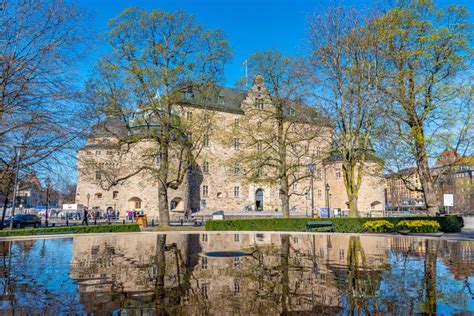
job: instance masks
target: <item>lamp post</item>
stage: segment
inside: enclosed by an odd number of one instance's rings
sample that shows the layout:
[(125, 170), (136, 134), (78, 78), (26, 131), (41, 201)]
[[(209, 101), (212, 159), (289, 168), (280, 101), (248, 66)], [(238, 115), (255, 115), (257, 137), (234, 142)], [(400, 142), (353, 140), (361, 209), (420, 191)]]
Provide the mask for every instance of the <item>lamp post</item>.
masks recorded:
[(89, 209), (90, 194), (89, 192), (87, 195), (87, 209)]
[(48, 227), (48, 216), (49, 206), (50, 200), (49, 202), (50, 196), (50, 191), (51, 181), (49, 177), (45, 180), (46, 188), (46, 207), (45, 226)]
[(13, 218), (15, 214), (15, 210), (16, 198), (18, 182), (19, 165), (21, 152), (21, 148), (23, 148), (23, 146), (15, 146), (14, 148), (16, 151), (15, 170), (14, 186), (13, 197), (13, 201), (10, 219), (10, 229), (13, 229)]
[(314, 172), (316, 168), (316, 166), (314, 163), (310, 163), (308, 166), (309, 171), (311, 174), (311, 218), (314, 218)]
[(327, 182), (325, 187), (326, 191), (326, 205), (329, 211), (329, 195), (330, 187), (328, 183)]

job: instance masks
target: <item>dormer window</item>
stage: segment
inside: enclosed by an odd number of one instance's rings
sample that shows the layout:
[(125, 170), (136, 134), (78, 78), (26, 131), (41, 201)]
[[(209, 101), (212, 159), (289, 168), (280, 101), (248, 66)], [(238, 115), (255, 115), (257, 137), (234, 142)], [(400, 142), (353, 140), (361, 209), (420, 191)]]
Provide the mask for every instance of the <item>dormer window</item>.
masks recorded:
[(259, 110), (263, 110), (263, 99), (260, 98), (256, 100), (256, 108)]
[(219, 105), (225, 105), (225, 99), (223, 95), (219, 94), (218, 96), (218, 100), (217, 100)]
[(190, 90), (186, 91), (184, 93), (184, 98), (187, 100), (191, 100), (193, 97), (193, 92)]
[(186, 114), (186, 119), (189, 121), (193, 120), (192, 119), (192, 112), (191, 111), (187, 111)]

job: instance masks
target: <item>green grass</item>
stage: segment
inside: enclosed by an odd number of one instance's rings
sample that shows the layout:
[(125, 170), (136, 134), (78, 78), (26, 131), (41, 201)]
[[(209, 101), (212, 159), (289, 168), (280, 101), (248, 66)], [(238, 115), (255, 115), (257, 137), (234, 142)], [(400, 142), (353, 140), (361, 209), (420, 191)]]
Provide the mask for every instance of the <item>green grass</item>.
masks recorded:
[(0, 230), (0, 237), (17, 236), (45, 235), (54, 234), (72, 234), (95, 233), (125, 232), (138, 232), (141, 230), (137, 224), (112, 224), (110, 225), (101, 225), (79, 226), (69, 226), (59, 227), (39, 228), (19, 229), (9, 230)]
[(459, 232), (463, 226), (463, 221), (462, 217), (456, 216), (444, 216), (440, 217), (401, 217), (379, 218), (320, 218), (316, 219), (306, 218), (270, 218), (248, 219), (214, 220), (210, 220), (206, 222), (206, 230), (211, 231), (290, 231), (301, 232), (306, 231), (306, 223), (309, 221), (325, 221), (329, 220), (333, 222), (334, 232), (353, 233), (360, 233), (367, 232), (363, 225), (368, 221), (376, 221), (385, 220), (395, 225), (402, 220), (432, 220), (437, 221), (440, 225), (441, 232)]

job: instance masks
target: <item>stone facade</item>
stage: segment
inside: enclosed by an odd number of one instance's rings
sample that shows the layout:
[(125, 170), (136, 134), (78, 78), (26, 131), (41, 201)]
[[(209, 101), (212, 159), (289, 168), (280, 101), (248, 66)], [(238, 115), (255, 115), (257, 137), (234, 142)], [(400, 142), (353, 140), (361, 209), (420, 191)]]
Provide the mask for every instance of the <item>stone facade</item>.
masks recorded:
[[(217, 210), (223, 210), (228, 214), (243, 214), (250, 210), (259, 208), (268, 214), (281, 215), (281, 209), (278, 184), (252, 182), (242, 176), (242, 167), (233, 163), (236, 156), (248, 149), (245, 136), (240, 136), (246, 124), (251, 124), (254, 115), (251, 110), (259, 107), (258, 102), (262, 102), (261, 106), (263, 111), (272, 107), (262, 82), (257, 82), (246, 92), (225, 87), (218, 93), (215, 101), (208, 104), (199, 103), (191, 96), (185, 95), (176, 111), (183, 122), (190, 120), (208, 122), (213, 126), (206, 134), (197, 160), (197, 167), (188, 173), (182, 185), (176, 190), (169, 190), (169, 199), (171, 215), (182, 215), (185, 209), (190, 208), (203, 214), (209, 214)], [(146, 150), (151, 144), (136, 144), (124, 155), (117, 156), (117, 140), (124, 131), (124, 123), (116, 120), (108, 120), (94, 127), (85, 147), (78, 152), (78, 180), (76, 198), (76, 203), (104, 211), (111, 210), (119, 211), (121, 218), (128, 211), (141, 210), (153, 219), (158, 217), (158, 194), (157, 181), (152, 172), (143, 171), (113, 186), (103, 186), (101, 180), (101, 169), (115, 170), (119, 174), (126, 169), (130, 172), (140, 161), (140, 165), (156, 163), (153, 159), (147, 160)], [(301, 168), (298, 175), (302, 178), (290, 187), (290, 214), (299, 215), (311, 214), (311, 201), (310, 178), (307, 166), (310, 162), (315, 164), (314, 179), (315, 210), (327, 206), (326, 191), (326, 183), (330, 188), (330, 208), (347, 209), (347, 200), (342, 179), (336, 176), (337, 172), (342, 173), (339, 161), (324, 162), (330, 150), (332, 129), (329, 125), (317, 126), (302, 122), (293, 126), (298, 131), (318, 131), (317, 135), (303, 143), (306, 149), (305, 155), (298, 157)], [(359, 210), (363, 213), (374, 209), (383, 210), (384, 204), (384, 186), (378, 182), (384, 179), (379, 175), (366, 174), (363, 178), (359, 201)], [(265, 128), (272, 129), (268, 122), (263, 122)], [(292, 112), (284, 113), (291, 119)]]

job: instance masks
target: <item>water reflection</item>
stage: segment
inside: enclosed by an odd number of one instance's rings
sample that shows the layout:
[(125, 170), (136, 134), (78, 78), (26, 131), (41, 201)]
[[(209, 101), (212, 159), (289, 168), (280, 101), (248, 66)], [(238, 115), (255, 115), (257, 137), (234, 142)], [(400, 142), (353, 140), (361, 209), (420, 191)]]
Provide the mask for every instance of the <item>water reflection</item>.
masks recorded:
[(72, 239), (53, 239), (26, 241), (0, 242), (0, 310), (30, 314), (85, 313), (105, 314), (114, 313), (141, 314), (288, 314), (301, 312), (323, 314), (448, 314), (460, 312), (474, 312), (473, 279), (474, 255), (474, 243), (466, 241), (457, 242), (444, 240), (315, 234), (288, 235), (284, 234), (132, 234), (130, 235), (78, 236)]

